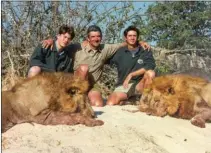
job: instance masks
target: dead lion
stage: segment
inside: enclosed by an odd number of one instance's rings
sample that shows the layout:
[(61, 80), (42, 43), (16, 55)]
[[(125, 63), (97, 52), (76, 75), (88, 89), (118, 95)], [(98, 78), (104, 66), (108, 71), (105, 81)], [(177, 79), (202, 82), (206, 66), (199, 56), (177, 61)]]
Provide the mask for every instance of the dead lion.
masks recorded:
[(89, 86), (88, 81), (72, 75), (73, 74), (58, 72), (60, 73), (42, 73), (32, 78), (28, 78), (21, 82), (16, 84), (11, 90), (2, 92), (2, 130), (3, 132), (7, 130), (16, 124), (27, 122), (34, 122), (39, 124), (48, 125), (66, 124), (67, 125), (84, 124), (88, 126), (95, 126), (102, 125), (103, 121), (93, 119), (95, 115), (93, 110), (89, 103), (87, 95), (88, 88)]
[(149, 88), (146, 89), (145, 88), (140, 101), (139, 110), (148, 114), (158, 116), (163, 116), (168, 115), (179, 118), (187, 119), (191, 119), (191, 123), (196, 126), (203, 128), (205, 127), (205, 121), (211, 121), (211, 83), (201, 78), (187, 75), (180, 75), (169, 75), (157, 77), (155, 78)]

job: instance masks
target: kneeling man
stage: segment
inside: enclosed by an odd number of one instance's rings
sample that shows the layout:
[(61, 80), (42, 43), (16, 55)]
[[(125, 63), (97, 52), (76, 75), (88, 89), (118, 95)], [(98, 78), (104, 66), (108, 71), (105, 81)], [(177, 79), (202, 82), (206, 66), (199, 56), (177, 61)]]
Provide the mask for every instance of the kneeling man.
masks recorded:
[(129, 26), (124, 32), (124, 37), (127, 43), (127, 46), (125, 47), (120, 48), (112, 58), (110, 62), (116, 65), (117, 66), (118, 76), (118, 81), (116, 85), (116, 87), (114, 91), (109, 97), (107, 101), (107, 105), (117, 105), (121, 103), (119, 102), (126, 100), (132, 96), (138, 93), (142, 93), (143, 89), (149, 84), (153, 81), (152, 80), (155, 76), (155, 72), (153, 71), (155, 67), (155, 61), (151, 51), (147, 51), (142, 48), (138, 43), (139, 34), (139, 30), (135, 27), (133, 26)]

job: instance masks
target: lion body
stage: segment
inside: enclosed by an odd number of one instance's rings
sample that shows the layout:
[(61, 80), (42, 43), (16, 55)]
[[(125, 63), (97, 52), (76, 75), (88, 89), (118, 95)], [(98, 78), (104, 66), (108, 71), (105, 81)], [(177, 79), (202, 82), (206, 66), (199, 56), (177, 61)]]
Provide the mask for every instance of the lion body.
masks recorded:
[(52, 120), (45, 117), (50, 117), (52, 113), (53, 114), (64, 118), (74, 118), (72, 114), (77, 114), (78, 118), (94, 118), (94, 112), (88, 101), (87, 93), (89, 86), (88, 82), (72, 75), (73, 74), (58, 72), (60, 73), (42, 73), (34, 77), (26, 79), (16, 84), (11, 90), (2, 92), (2, 104), (3, 108), (2, 112), (3, 124), (3, 129), (7, 129), (7, 125), (11, 125), (11, 123), (17, 124), (24, 122), (36, 122), (42, 124), (52, 124), (70, 124), (68, 125), (81, 123), (80, 121), (71, 123), (67, 121), (61, 119), (61, 121), (57, 120), (58, 123), (53, 123), (53, 121), (49, 122)]
[[(179, 118), (188, 119), (193, 119), (196, 115), (201, 114), (202, 118), (206, 121), (211, 119), (211, 116), (209, 116), (209, 111), (211, 114), (211, 84), (206, 80), (199, 77), (195, 77), (188, 75), (184, 75), (180, 74), (178, 75), (168, 75), (157, 77), (153, 80), (153, 82), (148, 89), (144, 91), (142, 97), (140, 101), (140, 105), (139, 107), (140, 111), (146, 112), (149, 114), (157, 116), (163, 116), (168, 115)], [(196, 126), (204, 127), (203, 123), (191, 123), (195, 125), (197, 124), (201, 124)], [(207, 116), (203, 116), (204, 112), (206, 112)]]

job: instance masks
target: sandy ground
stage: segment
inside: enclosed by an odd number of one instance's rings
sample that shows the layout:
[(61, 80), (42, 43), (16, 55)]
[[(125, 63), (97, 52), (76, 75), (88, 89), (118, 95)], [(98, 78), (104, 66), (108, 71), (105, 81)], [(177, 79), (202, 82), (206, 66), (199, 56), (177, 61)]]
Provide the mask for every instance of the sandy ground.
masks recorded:
[(94, 109), (97, 113), (98, 118), (105, 122), (104, 126), (94, 127), (87, 127), (83, 125), (69, 126), (64, 125), (54, 126), (45, 126), (36, 124), (32, 125), (28, 123), (17, 125), (6, 132), (2, 134), (3, 141), (2, 150), (3, 153), (211, 153), (211, 123), (206, 124), (206, 128), (202, 129), (194, 126), (187, 120), (178, 119), (169, 117), (162, 118), (149, 116), (141, 112), (135, 113), (124, 111), (121, 109), (126, 109), (135, 110), (137, 106), (127, 105), (125, 106), (108, 106), (101, 108), (94, 107)]

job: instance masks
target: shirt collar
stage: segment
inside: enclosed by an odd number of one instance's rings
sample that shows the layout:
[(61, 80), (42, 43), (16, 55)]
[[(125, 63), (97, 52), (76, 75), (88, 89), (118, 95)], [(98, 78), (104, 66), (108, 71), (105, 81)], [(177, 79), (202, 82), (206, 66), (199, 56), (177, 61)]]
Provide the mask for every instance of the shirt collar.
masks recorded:
[(88, 45), (84, 47), (84, 50), (88, 52), (92, 52), (90, 51), (97, 52), (101, 52), (102, 50), (101, 44), (97, 50), (92, 49), (88, 43)]
[(56, 41), (53, 42), (53, 47), (52, 51), (56, 52), (61, 53), (61, 52), (65, 52), (65, 48), (67, 47), (65, 47), (59, 52), (57, 46)]
[[(130, 51), (126, 45), (125, 47), (123, 47), (125, 52), (130, 52)], [(142, 50), (142, 47), (140, 46), (138, 46), (138, 50), (137, 48), (138, 52)]]

